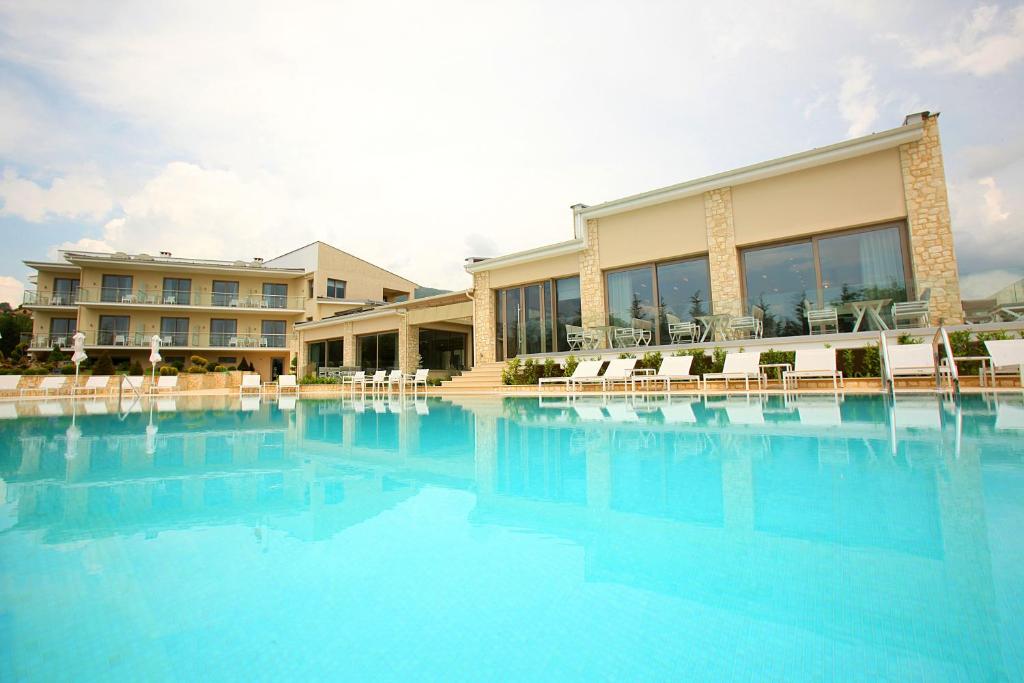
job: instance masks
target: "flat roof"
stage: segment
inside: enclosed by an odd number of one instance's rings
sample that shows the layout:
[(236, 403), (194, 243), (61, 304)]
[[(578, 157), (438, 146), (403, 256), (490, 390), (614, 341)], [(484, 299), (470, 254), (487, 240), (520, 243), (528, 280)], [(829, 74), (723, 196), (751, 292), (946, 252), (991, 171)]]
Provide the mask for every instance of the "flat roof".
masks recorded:
[(110, 264), (129, 266), (133, 268), (165, 270), (169, 267), (187, 270), (243, 273), (248, 274), (272, 274), (277, 276), (298, 277), (305, 275), (304, 268), (282, 268), (265, 266), (262, 261), (235, 261), (187, 258), (167, 256), (154, 256), (143, 253), (138, 254), (74, 251), (63, 251), (62, 254), (69, 264), (80, 265)]

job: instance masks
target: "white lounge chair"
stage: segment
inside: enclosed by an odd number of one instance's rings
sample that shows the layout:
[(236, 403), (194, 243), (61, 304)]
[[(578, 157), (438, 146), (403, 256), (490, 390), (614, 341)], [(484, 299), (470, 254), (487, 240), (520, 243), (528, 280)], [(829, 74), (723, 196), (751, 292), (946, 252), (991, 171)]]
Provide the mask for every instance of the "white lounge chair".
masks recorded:
[[(615, 384), (622, 383), (624, 390), (626, 384), (631, 381), (637, 360), (636, 358), (618, 358), (610, 361), (605, 373), (600, 377), (596, 379), (600, 381), (603, 390), (609, 390), (614, 389)], [(589, 379), (575, 380), (574, 385), (578, 382), (585, 383), (597, 381)]]
[(995, 378), (997, 373), (1019, 375), (1021, 382), (1021, 388), (1024, 389), (1024, 339), (1017, 339), (1013, 340), (991, 340), (984, 343), (991, 358), (990, 369), (992, 381), (992, 386), (995, 386)]
[(138, 391), (141, 394), (145, 380), (145, 376), (122, 376), (121, 380), (122, 386), (122, 390), (124, 394), (130, 394)]
[(80, 386), (74, 386), (71, 391), (73, 395), (84, 393), (89, 393), (96, 394), (107, 389), (111, 377), (108, 375), (95, 375), (89, 377), (84, 385)]
[(248, 391), (254, 391), (257, 393), (261, 393), (262, 387), (261, 376), (257, 374), (246, 374), (242, 376), (239, 388), (239, 393), (240, 395)]
[(279, 375), (278, 380), (277, 389), (279, 397), (282, 393), (291, 392), (298, 396), (300, 389), (298, 384), (297, 384), (295, 375)]
[(690, 371), (694, 357), (690, 355), (670, 356), (664, 358), (656, 374), (650, 375), (637, 375), (633, 378), (636, 383), (646, 384), (663, 382), (666, 393), (670, 390), (672, 381), (696, 381), (699, 389), (701, 379), (699, 375), (691, 375)]
[(8, 392), (13, 393), (17, 392), (22, 376), (20, 375), (0, 375), (0, 393)]
[(571, 389), (573, 380), (577, 379), (592, 378), (598, 377), (603, 361), (597, 360), (583, 361), (578, 364), (571, 376), (540, 378), (539, 383), (540, 387), (546, 384), (564, 384)]
[(404, 381), (407, 385), (411, 385), (414, 393), (416, 392), (416, 386), (423, 386), (424, 390), (428, 387), (427, 382), (429, 375), (429, 369), (417, 369), (414, 375), (410, 376), (406, 376)]
[(292, 410), (296, 407), (297, 397), (295, 396), (279, 396), (278, 401), (278, 409), (282, 411), (287, 410)]
[(749, 391), (751, 378), (756, 379), (759, 390), (761, 386), (761, 375), (759, 365), (761, 352), (738, 352), (727, 354), (722, 372), (718, 373), (704, 373), (703, 378), (703, 390), (707, 391), (708, 380), (724, 380), (726, 391), (728, 387), (728, 381), (734, 379), (742, 379), (745, 383), (745, 390)]
[(888, 350), (890, 370), (894, 379), (898, 377), (929, 376), (935, 377), (938, 371), (935, 361), (933, 348), (931, 344), (921, 343), (919, 344), (896, 344), (888, 346)]
[(167, 376), (158, 376), (157, 384), (151, 388), (156, 393), (165, 392), (172, 392), (177, 390), (178, 376), (176, 375), (171, 375)]
[(46, 396), (53, 394), (60, 394), (65, 389), (67, 382), (67, 377), (63, 376), (49, 376), (43, 378), (39, 385), (34, 388), (21, 389), (21, 394), (25, 395), (26, 393), (39, 392)]
[(842, 372), (837, 370), (836, 354), (834, 349), (803, 349), (796, 351), (794, 370), (783, 371), (783, 391), (788, 390), (788, 382), (792, 380), (794, 389), (798, 386), (799, 379), (816, 378), (832, 379), (836, 391), (840, 386), (844, 386)]

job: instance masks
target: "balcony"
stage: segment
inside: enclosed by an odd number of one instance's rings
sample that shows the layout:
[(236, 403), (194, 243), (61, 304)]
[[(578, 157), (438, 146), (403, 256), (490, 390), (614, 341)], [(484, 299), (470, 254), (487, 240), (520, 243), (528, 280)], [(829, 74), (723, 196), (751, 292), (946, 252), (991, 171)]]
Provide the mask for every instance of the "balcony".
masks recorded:
[(23, 305), (31, 307), (44, 307), (75, 308), (76, 304), (75, 302), (77, 291), (73, 292), (54, 292), (46, 291), (40, 292), (36, 290), (24, 290)]
[[(277, 350), (287, 349), (291, 340), (295, 338), (295, 334), (223, 333), (167, 333), (161, 334), (161, 349), (182, 349)], [(151, 334), (113, 330), (101, 330), (96, 332), (85, 332), (85, 346), (116, 349), (149, 349)], [(70, 350), (73, 344), (72, 335), (43, 335), (24, 335), (22, 341), (28, 342), (29, 351), (50, 351), (56, 344), (63, 350)]]
[(305, 298), (300, 296), (228, 293), (200, 292), (185, 290), (100, 288), (96, 289), (80, 289), (76, 300), (78, 304), (142, 308), (161, 308), (178, 307), (251, 310), (255, 311), (276, 310), (289, 311), (298, 313), (304, 310)]

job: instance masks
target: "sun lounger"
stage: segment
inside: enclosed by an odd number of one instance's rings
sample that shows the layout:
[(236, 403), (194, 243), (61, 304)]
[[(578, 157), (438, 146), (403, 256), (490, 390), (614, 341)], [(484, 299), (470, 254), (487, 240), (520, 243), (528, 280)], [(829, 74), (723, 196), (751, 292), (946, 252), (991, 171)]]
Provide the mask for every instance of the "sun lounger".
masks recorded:
[(571, 376), (559, 377), (547, 377), (539, 379), (539, 385), (542, 387), (547, 384), (563, 384), (572, 389), (572, 382), (577, 379), (588, 379), (598, 377), (603, 361), (597, 360), (583, 361), (578, 364)]
[(67, 384), (67, 377), (63, 376), (49, 376), (43, 378), (39, 385), (35, 388), (30, 388), (22, 389), (21, 394), (25, 395), (26, 393), (39, 392), (46, 396), (53, 394), (60, 394), (65, 388)]
[(750, 378), (755, 379), (760, 390), (761, 382), (761, 375), (759, 365), (761, 352), (739, 352), (727, 354), (722, 373), (707, 373), (703, 375), (704, 389), (706, 393), (708, 380), (725, 380), (725, 389), (728, 389), (728, 381), (734, 379), (744, 379), (746, 391), (750, 390)]
[(110, 376), (106, 375), (95, 375), (89, 377), (84, 385), (72, 387), (72, 394), (88, 393), (97, 394), (101, 391), (105, 391), (109, 384)]
[(246, 374), (242, 376), (239, 388), (239, 394), (241, 395), (246, 392), (253, 392), (260, 393), (262, 389), (261, 375), (256, 374)]
[(656, 374), (650, 375), (634, 375), (634, 381), (645, 385), (663, 383), (666, 393), (670, 390), (672, 381), (685, 382), (696, 381), (699, 389), (701, 379), (699, 375), (691, 375), (690, 371), (694, 357), (690, 355), (683, 356), (669, 356), (664, 358)]
[(157, 383), (152, 389), (157, 393), (164, 392), (172, 392), (177, 390), (178, 375), (172, 375), (170, 376), (159, 376)]
[(277, 392), (279, 396), (283, 393), (290, 392), (298, 395), (300, 390), (295, 375), (290, 374), (288, 375), (278, 375)]
[(18, 391), (18, 388), (22, 378), (22, 375), (0, 375), (0, 393), (14, 393)]
[(64, 415), (64, 407), (58, 402), (47, 401), (39, 404), (38, 409), (38, 415), (46, 417), (56, 417)]
[(121, 380), (122, 384), (122, 390), (125, 394), (137, 392), (141, 393), (144, 384), (145, 378), (144, 376), (123, 376)]
[(984, 343), (991, 358), (990, 369), (993, 387), (995, 385), (996, 374), (1010, 374), (1019, 375), (1021, 382), (1021, 388), (1024, 389), (1024, 339), (1014, 340), (991, 340)]
[(603, 375), (597, 378), (583, 378), (573, 381), (573, 385), (589, 383), (600, 382), (603, 390), (613, 390), (616, 383), (621, 383), (625, 390), (625, 385), (631, 381), (637, 360), (636, 358), (618, 358), (610, 361), (608, 367)]
[(783, 371), (783, 391), (788, 390), (788, 383), (792, 380), (793, 388), (797, 388), (799, 379), (804, 378), (832, 379), (836, 391), (843, 383), (842, 372), (837, 370), (835, 349), (803, 349), (796, 351), (794, 370)]
[(934, 378), (938, 371), (935, 361), (933, 348), (931, 344), (920, 343), (922, 344), (898, 344), (888, 346), (890, 370), (894, 379), (898, 377), (929, 376)]

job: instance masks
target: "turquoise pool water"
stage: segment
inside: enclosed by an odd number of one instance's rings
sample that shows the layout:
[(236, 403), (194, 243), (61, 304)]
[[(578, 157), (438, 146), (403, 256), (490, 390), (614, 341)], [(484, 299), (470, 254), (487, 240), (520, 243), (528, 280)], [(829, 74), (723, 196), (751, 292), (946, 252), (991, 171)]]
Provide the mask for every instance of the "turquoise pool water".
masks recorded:
[(537, 399), (245, 402), (225, 398), (163, 399), (118, 416), (115, 406), (99, 402), (7, 404), (0, 422), (0, 680), (724, 680), (1023, 680), (1024, 665), (1024, 399), (1019, 395), (945, 401), (938, 398), (823, 397), (539, 403)]

